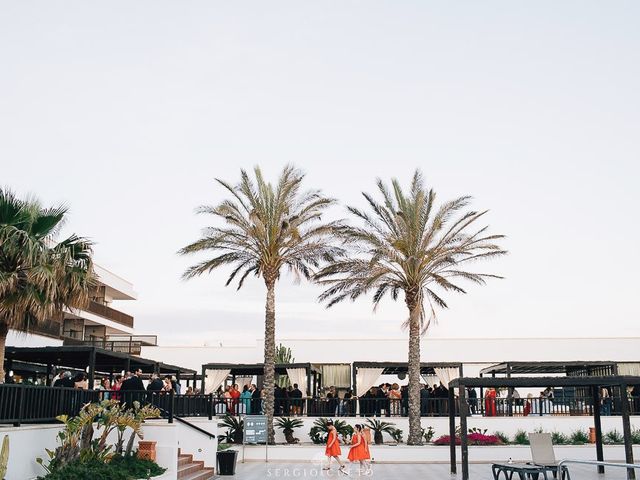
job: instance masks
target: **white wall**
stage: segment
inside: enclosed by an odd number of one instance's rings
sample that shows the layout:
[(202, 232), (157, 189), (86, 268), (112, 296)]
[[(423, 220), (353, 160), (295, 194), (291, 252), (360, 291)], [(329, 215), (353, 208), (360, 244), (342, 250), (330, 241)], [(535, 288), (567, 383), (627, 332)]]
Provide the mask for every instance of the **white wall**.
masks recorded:
[(179, 422), (174, 423), (177, 427), (178, 437), (178, 445), (182, 452), (193, 455), (194, 460), (204, 461), (205, 467), (216, 468), (216, 455), (218, 442), (217, 439), (218, 430), (217, 425), (218, 419), (216, 418), (210, 421), (205, 418), (193, 417), (184, 419), (212, 434), (214, 437), (213, 439)]
[[(557, 432), (569, 435), (578, 430), (586, 431), (589, 427), (593, 427), (593, 418), (586, 416), (547, 416), (509, 417), (486, 417), (474, 416), (467, 419), (468, 428), (487, 429), (487, 434), (492, 434), (497, 431), (501, 432), (512, 438), (518, 430), (530, 432), (540, 429), (546, 432)], [(422, 417), (421, 424), (424, 429), (430, 426), (436, 431), (434, 439), (440, 436), (449, 434), (449, 428), (448, 417)], [(310, 417), (300, 417), (305, 426), (295, 430), (294, 435), (302, 443), (311, 443), (309, 432), (316, 418)], [(601, 417), (603, 433), (615, 430), (622, 432), (621, 417), (609, 417)], [(396, 427), (402, 430), (404, 434), (403, 438), (405, 441), (408, 433), (408, 419), (404, 417), (376, 417), (377, 419), (394, 423)], [(359, 423), (366, 424), (366, 418), (340, 417), (352, 426)], [(285, 438), (281, 430), (276, 428), (276, 443), (286, 443)], [(640, 428), (640, 416), (631, 416), (631, 422), (632, 428)], [(391, 438), (385, 432), (384, 437), (386, 441), (390, 442)], [(456, 425), (459, 425), (459, 419), (456, 417)]]

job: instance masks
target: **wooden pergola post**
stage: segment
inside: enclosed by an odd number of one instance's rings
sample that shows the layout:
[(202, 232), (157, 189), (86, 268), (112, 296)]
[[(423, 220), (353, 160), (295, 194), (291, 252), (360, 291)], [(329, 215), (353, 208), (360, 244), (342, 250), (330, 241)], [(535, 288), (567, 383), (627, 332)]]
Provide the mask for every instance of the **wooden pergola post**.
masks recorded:
[[(621, 410), (623, 433), (624, 438), (625, 458), (626, 463), (630, 464), (634, 464), (633, 451), (633, 446), (631, 438), (631, 431), (630, 420), (629, 405), (627, 393), (627, 385), (623, 382), (620, 386), (621, 396)], [(631, 468), (627, 470), (627, 480), (635, 480), (635, 469)]]
[(453, 387), (449, 387), (448, 391), (449, 401), (449, 421), (450, 443), (450, 470), (451, 474), (457, 474), (456, 455), (455, 428), (455, 396)]
[[(596, 461), (604, 461), (603, 452), (602, 429), (601, 421), (600, 402), (599, 387), (594, 385), (591, 388), (593, 408), (593, 413), (596, 441), (595, 443), (596, 447)], [(598, 473), (604, 474), (605, 470), (605, 466), (598, 466)]]
[(89, 368), (88, 377), (89, 389), (92, 390), (94, 389), (95, 374), (96, 352), (95, 346), (90, 350), (89, 357)]
[(469, 480), (468, 450), (467, 427), (467, 411), (466, 392), (466, 388), (464, 384), (460, 384), (458, 400), (459, 404), (460, 426), (461, 451), (462, 469), (462, 480)]

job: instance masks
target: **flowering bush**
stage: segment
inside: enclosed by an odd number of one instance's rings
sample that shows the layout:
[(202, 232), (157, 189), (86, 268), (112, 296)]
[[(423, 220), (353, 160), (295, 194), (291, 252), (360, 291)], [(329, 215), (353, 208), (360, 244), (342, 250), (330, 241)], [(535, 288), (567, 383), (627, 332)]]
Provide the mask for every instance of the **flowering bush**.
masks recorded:
[[(470, 445), (499, 445), (503, 443), (500, 438), (494, 435), (486, 435), (481, 433), (475, 432), (477, 433), (472, 433), (467, 436), (469, 446)], [(436, 445), (450, 445), (450, 435), (444, 435), (435, 440), (434, 443)], [(456, 446), (461, 444), (460, 437), (456, 434), (455, 441)]]

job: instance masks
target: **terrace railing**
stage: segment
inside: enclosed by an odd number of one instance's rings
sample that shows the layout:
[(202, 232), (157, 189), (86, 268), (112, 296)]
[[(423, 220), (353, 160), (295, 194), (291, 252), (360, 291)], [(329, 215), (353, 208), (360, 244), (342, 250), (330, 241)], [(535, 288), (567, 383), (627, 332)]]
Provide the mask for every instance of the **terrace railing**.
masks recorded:
[[(174, 416), (183, 417), (205, 417), (210, 418), (227, 414), (237, 415), (262, 413), (262, 399), (235, 399), (220, 397), (210, 394), (184, 395), (162, 392), (132, 392), (89, 390), (16, 384), (1, 384), (0, 389), (0, 424), (45, 423), (56, 422), (56, 417), (63, 414), (73, 416), (78, 414), (83, 405), (105, 399), (116, 399), (130, 404), (134, 401), (152, 404), (160, 408), (166, 418), (172, 421)], [(276, 398), (275, 403), (275, 416), (334, 417), (338, 416), (351, 417), (396, 417), (407, 416), (408, 411), (406, 399), (392, 400), (383, 398), (339, 399), (310, 398), (294, 399)], [(499, 398), (494, 402), (469, 400), (470, 414), (489, 416), (501, 416), (592, 415), (593, 407), (588, 398), (576, 398), (564, 402), (552, 401), (542, 398), (527, 399)], [(448, 399), (431, 398), (421, 401), (421, 416), (442, 417), (450, 415)], [(620, 415), (621, 398), (613, 398), (611, 411), (604, 409), (603, 414)], [(640, 399), (629, 400), (630, 412), (635, 415), (640, 414)], [(458, 401), (453, 405), (458, 414)], [(597, 405), (602, 410), (604, 406)]]

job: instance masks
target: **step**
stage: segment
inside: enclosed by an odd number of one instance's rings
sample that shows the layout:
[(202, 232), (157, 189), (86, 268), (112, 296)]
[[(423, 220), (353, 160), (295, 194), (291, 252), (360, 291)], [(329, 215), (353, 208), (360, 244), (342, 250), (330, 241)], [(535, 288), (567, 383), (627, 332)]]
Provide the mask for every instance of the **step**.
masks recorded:
[(182, 477), (181, 480), (213, 480), (215, 477), (214, 473), (214, 469), (210, 468), (206, 468), (201, 470), (190, 475), (191, 476)]
[(193, 459), (193, 455), (189, 454), (182, 454), (178, 456), (178, 466), (181, 466), (187, 464), (192, 463)]
[(204, 470), (204, 462), (200, 461), (195, 461), (197, 462), (193, 462), (186, 464), (182, 465), (178, 467), (177, 478), (180, 479), (184, 478), (196, 472)]

